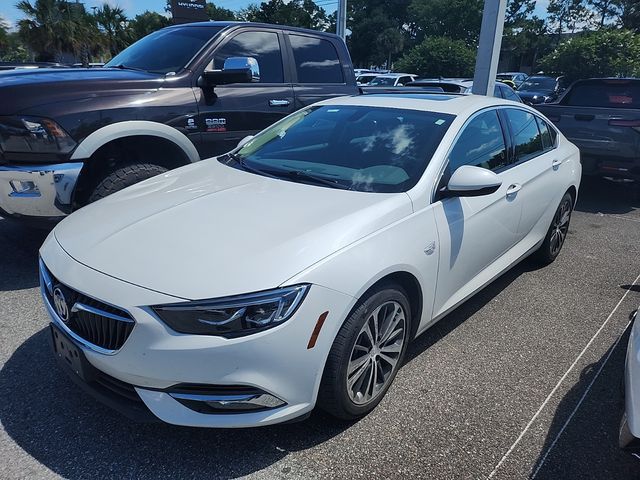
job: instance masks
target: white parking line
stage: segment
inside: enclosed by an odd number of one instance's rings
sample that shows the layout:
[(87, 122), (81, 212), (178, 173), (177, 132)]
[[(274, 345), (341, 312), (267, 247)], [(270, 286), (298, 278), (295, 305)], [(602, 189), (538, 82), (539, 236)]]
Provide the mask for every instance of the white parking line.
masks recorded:
[[(628, 288), (614, 308), (600, 327), (591, 338), (574, 361), (555, 386), (540, 406), (531, 419), (524, 428), (514, 442), (491, 472), (487, 478), (490, 479), (494, 477), (499, 469), (503, 464), (519, 443), (558, 389), (577, 364), (582, 357), (612, 317), (624, 300), (631, 289), (632, 288)], [(540, 467), (546, 458), (549, 452), (554, 445), (575, 412), (575, 409), (569, 418), (550, 446), (535, 472), (533, 476), (535, 477)], [(593, 384), (594, 378), (587, 388), (576, 409), (580, 404)], [(608, 359), (613, 349), (611, 349), (609, 354), (596, 374), (597, 376)], [(640, 278), (639, 274), (630, 286), (635, 286)], [(619, 337), (615, 344), (619, 342)]]

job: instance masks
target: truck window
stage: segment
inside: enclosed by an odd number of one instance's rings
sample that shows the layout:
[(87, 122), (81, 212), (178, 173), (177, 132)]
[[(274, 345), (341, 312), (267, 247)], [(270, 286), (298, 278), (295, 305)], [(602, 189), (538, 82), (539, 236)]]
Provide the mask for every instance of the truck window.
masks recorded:
[(534, 115), (523, 110), (515, 109), (506, 109), (507, 115), (513, 137), (513, 141), (515, 148), (516, 162), (526, 161), (542, 153), (544, 149), (540, 132)]
[(344, 83), (341, 64), (336, 50), (332, 43), (326, 40), (306, 36), (289, 34), (289, 37), (293, 52), (297, 73), (298, 83)]
[(563, 100), (562, 104), (573, 106), (584, 106), (608, 108), (623, 108), (636, 109), (640, 108), (640, 82), (627, 80), (609, 80), (611, 81), (591, 82), (574, 85)]
[(260, 70), (260, 83), (284, 83), (281, 50), (277, 33), (273, 32), (243, 32), (238, 34), (220, 48), (214, 54), (214, 68), (219, 69), (223, 68), (224, 62), (228, 57), (254, 57), (258, 63)]

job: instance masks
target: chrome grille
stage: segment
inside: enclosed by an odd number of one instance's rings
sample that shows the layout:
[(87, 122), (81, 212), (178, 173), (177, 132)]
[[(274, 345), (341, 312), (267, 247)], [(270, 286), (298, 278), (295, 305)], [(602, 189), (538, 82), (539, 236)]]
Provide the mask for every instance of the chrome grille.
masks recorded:
[[(86, 346), (102, 353), (111, 354), (121, 348), (134, 328), (135, 322), (128, 312), (85, 295), (59, 282), (51, 273), (41, 260), (40, 269), (43, 296), (51, 313), (55, 316), (56, 323), (65, 330), (75, 339)], [(54, 295), (56, 288), (61, 291), (69, 309), (68, 318), (64, 322), (56, 310)]]

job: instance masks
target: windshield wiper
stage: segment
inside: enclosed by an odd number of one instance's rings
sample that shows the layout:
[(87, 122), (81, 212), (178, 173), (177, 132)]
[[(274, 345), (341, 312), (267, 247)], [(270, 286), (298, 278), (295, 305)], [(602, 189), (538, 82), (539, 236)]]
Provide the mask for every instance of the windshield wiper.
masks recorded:
[(273, 173), (278, 176), (281, 176), (295, 180), (297, 179), (304, 180), (314, 183), (340, 189), (348, 190), (352, 189), (350, 187), (344, 184), (340, 183), (336, 180), (330, 180), (326, 178), (312, 174), (302, 170), (295, 170), (289, 171), (281, 170), (273, 171)]
[(236, 162), (243, 170), (247, 171), (272, 178), (278, 178), (276, 175), (254, 167), (247, 164), (243, 157), (235, 153), (227, 153), (226, 156)]
[(111, 68), (115, 68), (125, 70), (129, 70), (145, 72), (145, 73), (148, 71), (143, 69), (135, 67), (124, 65), (126, 64), (117, 64), (119, 65), (110, 66)]

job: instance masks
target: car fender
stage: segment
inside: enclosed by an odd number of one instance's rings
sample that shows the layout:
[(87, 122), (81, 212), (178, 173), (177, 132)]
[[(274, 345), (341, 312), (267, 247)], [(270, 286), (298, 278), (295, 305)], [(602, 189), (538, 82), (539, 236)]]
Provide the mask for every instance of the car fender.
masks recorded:
[(174, 128), (158, 122), (135, 120), (111, 124), (103, 127), (95, 131), (82, 140), (70, 158), (71, 161), (83, 160), (89, 158), (102, 146), (116, 139), (133, 136), (153, 136), (163, 138), (172, 142), (182, 149), (192, 163), (200, 160), (200, 157), (194, 145), (187, 136)]

